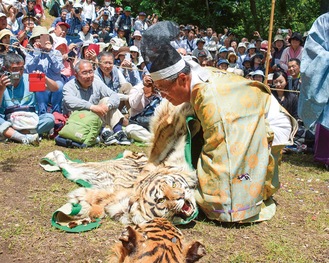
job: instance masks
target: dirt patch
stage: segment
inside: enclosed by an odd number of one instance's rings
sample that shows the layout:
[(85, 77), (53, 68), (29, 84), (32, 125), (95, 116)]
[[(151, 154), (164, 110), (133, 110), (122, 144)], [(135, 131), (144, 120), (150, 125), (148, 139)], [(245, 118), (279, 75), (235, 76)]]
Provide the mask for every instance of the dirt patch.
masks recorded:
[[(68, 181), (59, 172), (47, 173), (38, 164), (40, 159), (49, 152), (58, 149), (66, 152), (70, 157), (80, 159), (84, 161), (99, 161), (112, 158), (125, 149), (124, 147), (115, 147), (84, 149), (67, 149), (54, 146), (53, 141), (43, 141), (39, 148), (19, 145), (14, 143), (0, 144), (0, 194), (2, 217), (0, 229), (0, 262), (105, 262), (111, 247), (117, 239), (123, 229), (122, 225), (109, 219), (104, 219), (101, 227), (92, 231), (78, 234), (67, 234), (51, 227), (50, 220), (52, 213), (66, 202), (66, 194), (77, 187), (74, 183)], [(329, 244), (328, 203), (329, 173), (320, 166), (314, 163), (311, 155), (290, 155), (283, 157), (283, 162), (281, 166), (281, 181), (282, 187), (275, 197), (277, 204), (277, 213), (271, 221), (255, 224), (242, 225), (220, 223), (208, 220), (201, 213), (198, 219), (186, 226), (180, 227), (188, 241), (199, 240), (206, 246), (207, 254), (200, 262), (329, 262)], [(132, 150), (142, 152), (148, 149), (134, 146), (129, 146)]]

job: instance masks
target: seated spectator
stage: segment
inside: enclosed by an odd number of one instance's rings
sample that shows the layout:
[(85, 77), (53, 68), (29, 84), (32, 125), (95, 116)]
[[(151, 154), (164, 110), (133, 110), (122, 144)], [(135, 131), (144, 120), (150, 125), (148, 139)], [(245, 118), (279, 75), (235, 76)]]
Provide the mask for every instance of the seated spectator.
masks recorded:
[(94, 64), (94, 68), (96, 68), (97, 57), (97, 53), (92, 49), (88, 49), (89, 45), (94, 43), (92, 42), (84, 42), (80, 50), (80, 54), (79, 54), (81, 59), (85, 59), (93, 62)]
[(76, 62), (77, 60), (77, 54), (74, 55), (76, 56), (72, 56), (73, 53), (71, 52), (69, 58), (69, 52), (72, 51), (75, 47), (73, 43), (69, 46), (71, 46), (71, 50), (70, 49), (67, 45), (65, 39), (61, 39), (54, 45), (54, 49), (60, 51), (62, 55), (63, 66), (64, 66), (62, 70), (61, 69), (61, 74), (66, 77), (64, 82), (66, 82), (68, 80), (74, 75), (74, 71), (73, 66)]
[(264, 72), (265, 72), (265, 69), (263, 64), (262, 63), (263, 55), (258, 53), (254, 55), (251, 59), (251, 68), (253, 71), (260, 70)]
[(255, 70), (251, 75), (253, 80), (258, 81), (264, 83), (265, 77), (264, 72), (261, 70)]
[(93, 39), (94, 44), (99, 42), (99, 21), (97, 20), (93, 20), (90, 27), (90, 34), (92, 35)]
[(18, 32), (17, 37), (18, 40), (21, 46), (25, 47), (28, 45), (29, 39), (32, 33), (32, 31), (35, 25), (35, 18), (30, 16), (22, 16), (24, 17), (20, 18), (21, 27), (22, 29)]
[(52, 36), (53, 43), (55, 46), (58, 41), (62, 42), (63, 38), (66, 44), (68, 43), (66, 39), (67, 33), (70, 28), (69, 24), (68, 24), (65, 22), (58, 22), (56, 25), (53, 33), (50, 33), (51, 38)]
[(11, 30), (15, 35), (17, 34), (20, 28), (19, 29), (19, 24), (17, 19), (16, 18), (18, 10), (13, 5), (9, 5), (7, 8), (8, 12), (7, 23), (7, 29)]
[(25, 7), (23, 12), (24, 12), (26, 16), (29, 16), (36, 17), (35, 4), (36, 6), (36, 0), (27, 0), (27, 5)]
[(99, 42), (105, 42), (105, 43), (109, 42), (113, 35), (113, 24), (111, 20), (109, 18), (110, 13), (106, 10), (103, 10), (100, 14), (100, 16), (95, 20), (99, 21), (98, 34)]
[(275, 87), (278, 90), (273, 90), (272, 93), (276, 98), (278, 101), (289, 113), (292, 116), (297, 120), (298, 120), (297, 107), (298, 109), (298, 99), (297, 95), (292, 92), (287, 92), (288, 88), (287, 74), (286, 73), (281, 71), (278, 71), (273, 73), (273, 83)]
[(251, 43), (248, 45), (247, 52), (245, 59), (247, 58), (250, 59), (256, 54), (256, 48), (255, 44)]
[(128, 47), (120, 47), (118, 55), (117, 53), (116, 59), (118, 59), (118, 63), (119, 69), (122, 73), (126, 80), (133, 86), (137, 85), (141, 81), (137, 66), (135, 66), (131, 59), (130, 48)]
[(129, 106), (128, 102), (129, 98), (128, 94), (133, 86), (126, 80), (122, 73), (114, 64), (114, 56), (111, 52), (102, 51), (98, 56), (98, 67), (95, 71), (95, 75), (99, 77), (105, 84), (108, 88), (117, 93), (119, 97), (121, 102), (119, 106), (120, 111), (124, 106)]
[(6, 14), (2, 13), (0, 13), (0, 30), (6, 29), (7, 27), (7, 18)]
[(133, 46), (136, 46), (140, 51), (141, 43), (142, 36), (140, 31), (136, 30), (137, 31), (134, 31), (132, 38), (133, 42)]
[(245, 43), (241, 42), (238, 44), (237, 53), (238, 58), (237, 62), (239, 66), (239, 68), (243, 68), (242, 62), (244, 61), (246, 54), (246, 48), (247, 50)]
[(134, 31), (140, 31), (141, 35), (148, 27), (148, 23), (146, 21), (146, 13), (144, 12), (140, 12), (137, 19), (134, 24), (133, 29), (134, 27)]
[(123, 28), (119, 28), (117, 32), (117, 36), (113, 37), (110, 41), (111, 44), (114, 50), (119, 50), (120, 47), (128, 46), (125, 36), (125, 32)]
[[(54, 118), (52, 114), (47, 113), (39, 114), (39, 116), (36, 128), (36, 133), (32, 135), (30, 129), (24, 129), (24, 125), (21, 123), (22, 127), (16, 125), (9, 119), (9, 112), (19, 111), (23, 108), (28, 109), (29, 112), (37, 113), (37, 103), (35, 93), (29, 91), (29, 81), (28, 74), (24, 74), (24, 59), (19, 55), (14, 53), (10, 53), (5, 57), (4, 64), (5, 70), (13, 75), (15, 74), (15, 78), (12, 78), (5, 74), (0, 77), (0, 100), (1, 104), (0, 111), (0, 137), (10, 139), (24, 144), (39, 145), (39, 134), (48, 133), (54, 126)], [(49, 84), (49, 78), (46, 83)]]
[(82, 28), (82, 31), (79, 32), (79, 35), (82, 42), (87, 42), (85, 41), (89, 42), (94, 43), (94, 40), (92, 34), (90, 32), (90, 25), (87, 23), (85, 23)]
[(216, 67), (222, 70), (226, 71), (228, 69), (229, 63), (226, 59), (220, 59), (217, 63)]
[(142, 126), (147, 129), (149, 129), (149, 122), (152, 115), (149, 111), (148, 116), (143, 118), (137, 118), (151, 102), (155, 108), (159, 104), (161, 100), (161, 96), (156, 91), (153, 80), (149, 74), (144, 74), (143, 81), (138, 84), (131, 89), (129, 93), (130, 115), (130, 123), (137, 124)]
[(218, 60), (221, 59), (225, 59), (223, 60), (227, 59), (228, 51), (229, 50), (225, 47), (223, 46), (219, 49), (218, 54)]
[(287, 74), (288, 68), (288, 64), (289, 60), (293, 58), (297, 58), (300, 60), (301, 60), (303, 48), (302, 44), (303, 44), (302, 36), (300, 33), (296, 32), (295, 31), (289, 39), (290, 46), (284, 49), (284, 50), (282, 53), (280, 60), (280, 66)]
[(237, 55), (233, 52), (232, 51), (229, 55), (228, 53), (228, 57), (227, 59), (229, 63), (229, 67), (228, 65), (229, 68), (234, 68), (238, 69), (239, 67), (239, 65), (237, 63), (237, 59), (238, 59)]
[(63, 113), (69, 115), (71, 111), (82, 110), (89, 110), (97, 114), (102, 120), (104, 125), (109, 125), (113, 132), (107, 130), (102, 133), (101, 137), (105, 145), (111, 145), (115, 144), (126, 145), (130, 145), (131, 143), (122, 129), (122, 125), (124, 117), (118, 109), (120, 99), (117, 93), (108, 88), (99, 78), (95, 77), (92, 62), (85, 60), (79, 60), (75, 66), (75, 78), (65, 84), (63, 90)]
[[(289, 90), (301, 91), (300, 90), (301, 81), (300, 78), (300, 60), (296, 58), (293, 58), (289, 60), (288, 65), (288, 72), (291, 77), (291, 84), (289, 83)], [(290, 86), (291, 85), (291, 88)]]
[(66, 17), (68, 13), (68, 10), (66, 9), (62, 9), (61, 12), (60, 16), (54, 19), (53, 24), (52, 22), (51, 27), (54, 27), (54, 29), (59, 22), (64, 22), (65, 24), (66, 20)]
[(139, 49), (135, 46), (131, 46), (130, 49), (131, 59), (133, 64), (136, 66), (140, 73), (140, 78), (142, 75), (142, 70), (144, 69), (145, 65), (145, 64), (144, 60), (140, 54)]
[(199, 62), (200, 65), (204, 67), (205, 66), (207, 66), (208, 62), (207, 55), (205, 51), (202, 51), (198, 53), (198, 57), (197, 58)]
[(245, 76), (251, 72), (252, 72), (251, 63), (251, 62), (250, 58), (245, 58), (242, 64), (243, 65), (244, 75)]
[(2, 29), (4, 30), (0, 30), (0, 67), (4, 66), (3, 65), (3, 62), (4, 58), (7, 54), (9, 51), (10, 37), (12, 37), (14, 36), (12, 32), (11, 31), (7, 29)]
[[(30, 45), (34, 48), (28, 52), (26, 56), (25, 71), (26, 73), (41, 72), (45, 73), (47, 79), (52, 80), (52, 84), (47, 84), (48, 90), (46, 91), (36, 93), (36, 97), (39, 105), (39, 114), (42, 114), (48, 112), (48, 104), (51, 104), (50, 112), (57, 112), (61, 113), (62, 93), (63, 84), (63, 80), (61, 76), (61, 71), (63, 68), (62, 56), (59, 51), (53, 49), (53, 41), (46, 28), (41, 26), (37, 26), (33, 28), (32, 35), (30, 39)], [(43, 39), (40, 39), (42, 35)]]
[(200, 51), (201, 53), (205, 53), (206, 55), (206, 59), (208, 60), (212, 60), (212, 56), (208, 50), (204, 48), (205, 42), (206, 41), (202, 38), (196, 41), (197, 48), (193, 50), (192, 55), (193, 56), (197, 57), (198, 59)]
[(133, 25), (133, 20), (131, 16), (131, 11), (132, 11), (130, 6), (126, 6), (123, 11), (124, 13), (118, 16), (118, 18), (115, 23), (115, 30), (118, 31), (121, 27), (124, 31), (124, 36), (126, 40), (127, 43), (130, 43), (130, 35), (132, 31)]

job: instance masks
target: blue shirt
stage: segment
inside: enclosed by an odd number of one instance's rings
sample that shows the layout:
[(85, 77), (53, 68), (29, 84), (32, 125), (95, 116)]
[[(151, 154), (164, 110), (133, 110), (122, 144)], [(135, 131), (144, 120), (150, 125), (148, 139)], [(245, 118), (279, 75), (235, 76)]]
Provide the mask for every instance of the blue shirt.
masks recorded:
[(22, 106), (37, 106), (36, 98), (35, 97), (35, 93), (29, 91), (29, 85), (28, 74), (23, 74), (17, 87), (15, 89), (12, 85), (8, 86), (4, 92), (3, 97), (1, 104), (0, 111), (0, 115), (4, 115), (4, 112), (6, 108), (17, 105)]

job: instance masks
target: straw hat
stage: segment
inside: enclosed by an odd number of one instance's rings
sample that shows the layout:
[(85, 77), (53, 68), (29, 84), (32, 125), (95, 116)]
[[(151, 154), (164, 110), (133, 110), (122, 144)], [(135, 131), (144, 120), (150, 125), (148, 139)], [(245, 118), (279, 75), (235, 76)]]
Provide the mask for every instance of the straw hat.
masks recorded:
[(7, 35), (12, 36), (14, 36), (12, 32), (11, 31), (7, 29), (2, 29), (4, 30), (0, 30), (0, 40), (5, 36)]
[(39, 26), (35, 26), (32, 31), (32, 36), (31, 34), (30, 40), (36, 37), (39, 37), (44, 34), (48, 34), (48, 31), (46, 27)]

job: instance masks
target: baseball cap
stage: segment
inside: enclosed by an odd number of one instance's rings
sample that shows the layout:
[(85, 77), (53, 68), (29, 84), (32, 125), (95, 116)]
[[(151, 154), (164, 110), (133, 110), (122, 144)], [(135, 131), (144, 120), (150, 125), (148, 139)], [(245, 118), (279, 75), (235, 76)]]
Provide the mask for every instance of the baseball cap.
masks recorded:
[(59, 22), (55, 25), (60, 25), (58, 26), (62, 25), (68, 28), (70, 28), (70, 25), (68, 23), (64, 22)]
[(132, 12), (131, 11), (131, 7), (130, 6), (126, 6), (124, 9), (124, 11)]

